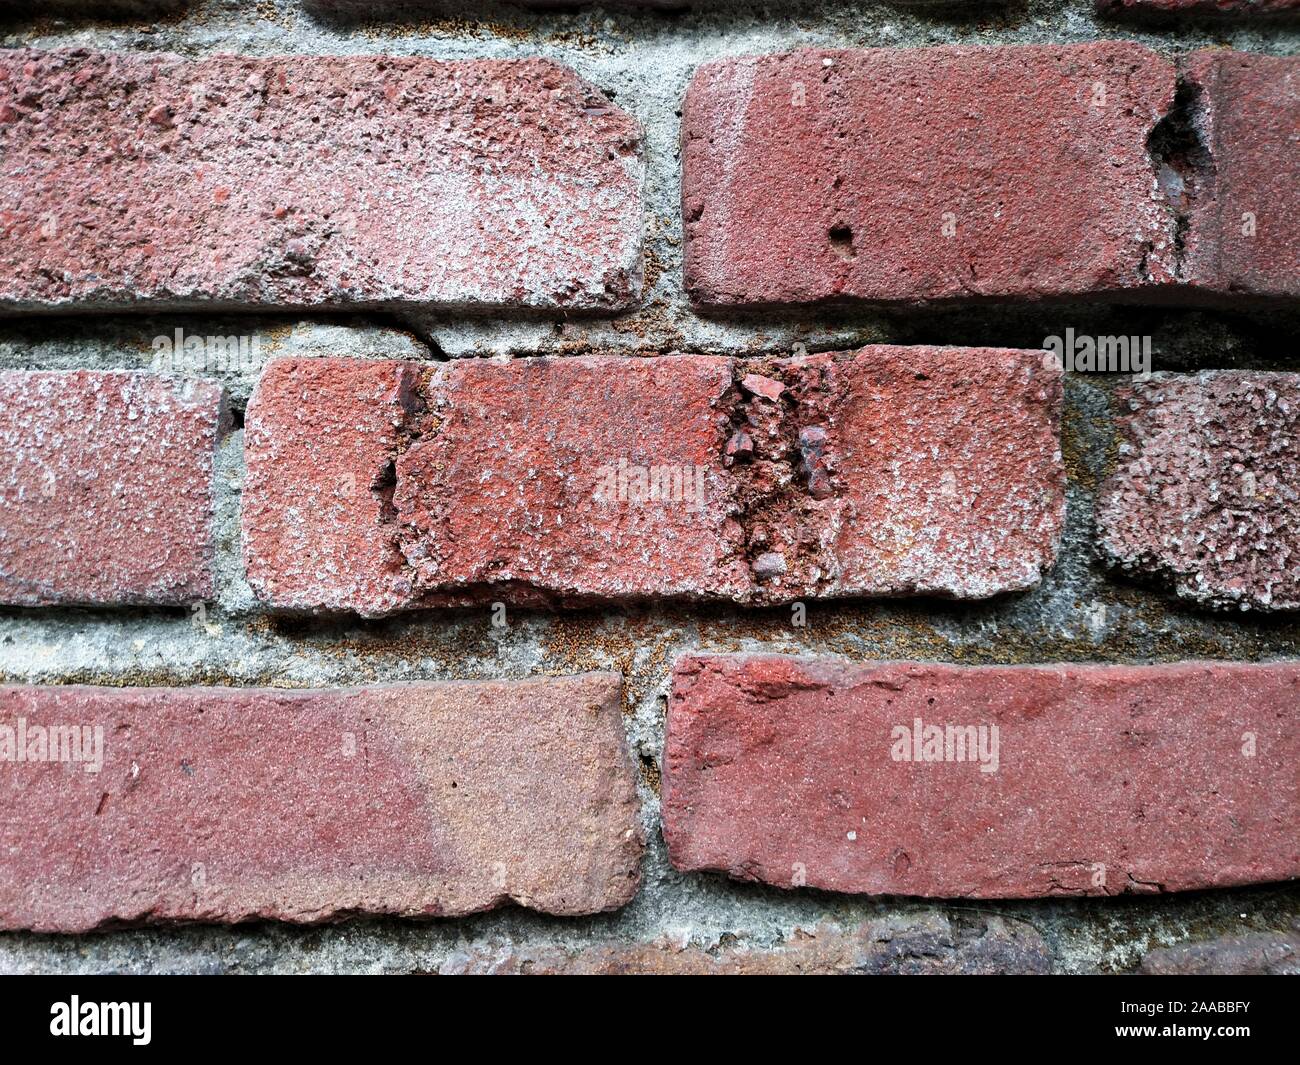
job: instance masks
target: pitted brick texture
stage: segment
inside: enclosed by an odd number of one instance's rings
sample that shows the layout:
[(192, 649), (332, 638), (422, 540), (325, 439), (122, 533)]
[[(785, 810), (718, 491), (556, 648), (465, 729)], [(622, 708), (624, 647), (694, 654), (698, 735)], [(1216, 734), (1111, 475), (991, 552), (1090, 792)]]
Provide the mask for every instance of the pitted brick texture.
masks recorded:
[[(964, 667), (910, 663), (867, 665), (766, 656), (724, 655), (679, 658), (669, 705), (664, 761), (664, 833), (673, 865), (681, 871), (714, 870), (775, 885), (871, 894), (991, 898), (1164, 892), (1289, 879), (1300, 876), (1300, 852), (1294, 830), (1300, 808), (1298, 699), (1300, 666), (1196, 663), (1143, 667), (1116, 666)], [(947, 727), (986, 727), (983, 747), (960, 747)]]
[[(792, 595), (932, 595), (971, 600), (1034, 586), (1055, 561), (1064, 520), (1065, 475), (1059, 443), (1062, 394), (1062, 374), (1037, 352), (990, 348), (872, 346), (851, 354), (790, 360), (781, 366), (798, 399), (797, 474), (810, 482), (816, 468), (825, 466), (832, 486), (826, 498), (810, 500), (807, 524), (794, 526), (803, 540), (821, 545), (825, 562), (820, 579), (807, 570), (798, 546), (787, 547), (796, 581), (778, 577), (771, 583)], [(767, 532), (768, 542), (792, 539), (784, 522), (775, 522)], [(817, 429), (827, 432), (825, 445), (818, 445)]]
[(0, 688), (0, 724), (34, 744), (34, 729), (73, 725), (103, 729), (102, 769), (86, 773), (87, 762), (10, 761), (0, 776), (0, 846), (0, 928), (74, 932), (125, 922), (281, 920), (308, 924), (359, 913), (431, 916), (462, 916), (512, 902), (550, 914), (586, 914), (622, 907), (637, 891), (642, 846), (634, 775), (623, 736), (619, 677), (607, 673), (526, 681), (403, 685), (364, 689), (301, 691), (206, 688)]
[(213, 595), (212, 532), (214, 450), (227, 426), (223, 391), (215, 384), (129, 371), (15, 371), (0, 371), (0, 603), (29, 606), (63, 604), (191, 604)]
[(454, 62), (390, 56), (253, 58), (221, 56), (194, 61), (168, 56), (22, 50), (0, 53), (0, 311), (344, 306), (617, 308), (636, 301), (641, 279), (641, 134), (636, 122), (568, 69), (545, 60)]
[(269, 366), (250, 405), (245, 443), (250, 474), (244, 494), (244, 551), (250, 583), (265, 602), (289, 610), (352, 610), (372, 616), (406, 608), (492, 601), (557, 605), (662, 598), (774, 603), (805, 597), (924, 594), (976, 599), (1031, 586), (1054, 561), (1064, 517), (1064, 474), (1058, 442), (1062, 376), (1037, 353), (999, 349), (868, 347), (857, 352), (751, 362), (706, 356), (602, 357), (462, 362), (421, 369), (414, 364), (341, 359), (279, 360)]
[(385, 613), (408, 604), (413, 586), (391, 532), (394, 465), (407, 422), (424, 407), (417, 385), (424, 368), (410, 361), (311, 358), (274, 360), (265, 369), (247, 408), (244, 439), (247, 473), (242, 494), (242, 524), (246, 578), (259, 597), (288, 609), (359, 610), (364, 613)]
[(1213, 371), (1189, 376), (1160, 374), (1120, 391), (1122, 445), (1115, 470), (1100, 492), (1097, 514), (1100, 552), (1108, 562), (1128, 572), (1153, 576), (1172, 586), (1178, 595), (1207, 606), (1247, 610), (1300, 610), (1300, 374), (1241, 371)]
[(686, 279), (692, 298), (705, 305), (776, 305), (848, 300), (890, 302), (1113, 295), (1170, 279), (1175, 264), (1170, 214), (1159, 201), (1146, 139), (1175, 98), (1173, 65), (1135, 44), (1103, 42), (1076, 46), (966, 47), (816, 51), (718, 60), (702, 67), (690, 85), (683, 120), (683, 201), (688, 241)]

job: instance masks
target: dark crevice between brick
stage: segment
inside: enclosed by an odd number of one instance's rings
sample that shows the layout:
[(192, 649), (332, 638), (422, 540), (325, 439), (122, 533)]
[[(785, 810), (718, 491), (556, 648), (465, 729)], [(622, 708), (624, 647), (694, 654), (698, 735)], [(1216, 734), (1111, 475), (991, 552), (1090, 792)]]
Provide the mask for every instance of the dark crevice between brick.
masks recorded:
[[(1205, 128), (1205, 109), (1202, 86), (1180, 74), (1171, 107), (1155, 125), (1148, 136), (1146, 146), (1170, 220), (1170, 247), (1166, 266), (1177, 281), (1187, 280), (1190, 228), (1193, 211), (1198, 201), (1208, 193), (1212, 181), (1214, 165)], [(1138, 270), (1144, 281), (1155, 281), (1149, 260), (1153, 249), (1149, 244)]]

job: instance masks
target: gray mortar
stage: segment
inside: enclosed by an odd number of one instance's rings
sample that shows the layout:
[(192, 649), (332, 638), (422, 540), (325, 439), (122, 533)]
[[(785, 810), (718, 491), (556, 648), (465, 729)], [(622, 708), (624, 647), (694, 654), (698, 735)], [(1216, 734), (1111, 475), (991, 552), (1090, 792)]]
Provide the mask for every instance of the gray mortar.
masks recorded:
[[(435, 971), (451, 954), (477, 944), (581, 945), (664, 936), (712, 949), (726, 937), (755, 947), (783, 942), (798, 928), (940, 912), (954, 921), (993, 913), (1025, 920), (1040, 929), (1061, 971), (1129, 970), (1149, 948), (1212, 935), (1288, 929), (1300, 913), (1300, 886), (1293, 884), (1175, 896), (948, 904), (787, 892), (672, 871), (663, 848), (651, 766), (659, 760), (670, 663), (679, 652), (749, 650), (838, 655), (854, 661), (911, 658), (959, 662), (1265, 660), (1300, 656), (1300, 620), (1198, 612), (1103, 572), (1095, 560), (1091, 522), (1093, 493), (1113, 454), (1112, 378), (1072, 376), (1068, 383), (1064, 445), (1070, 476), (1067, 525), (1059, 562), (1037, 589), (978, 605), (923, 600), (808, 605), (806, 628), (792, 628), (790, 610), (659, 605), (553, 614), (512, 610), (505, 629), (492, 628), (488, 610), (428, 613), (372, 622), (349, 619), (274, 619), (258, 611), (239, 562), (238, 496), (244, 470), (238, 429), (223, 444), (218, 461), (218, 593), (202, 610), (0, 610), (0, 682), (323, 686), (418, 679), (517, 677), (611, 667), (625, 674), (628, 739), (642, 766), (648, 849), (643, 890), (619, 913), (574, 920), (509, 910), (451, 922), (356, 921), (314, 929), (264, 925), (133, 930), (74, 936), (0, 935), (0, 972), (378, 972)], [(156, 51), (335, 54), (386, 52), (443, 57), (549, 56), (568, 64), (609, 93), (645, 125), (647, 289), (642, 310), (614, 319), (547, 317), (454, 319), (431, 316), (128, 316), (0, 321), (0, 366), (51, 368), (150, 366), (153, 339), (180, 327), (189, 335), (256, 335), (260, 356), (251, 365), (216, 374), (241, 412), (264, 359), (286, 353), (439, 359), (464, 355), (701, 350), (735, 354), (840, 348), (875, 341), (1041, 346), (1042, 338), (1072, 325), (1078, 333), (1152, 335), (1157, 369), (1300, 367), (1300, 317), (1282, 314), (1093, 308), (897, 313), (803, 312), (786, 316), (696, 316), (682, 297), (677, 112), (690, 72), (705, 58), (802, 46), (907, 46), (1137, 39), (1167, 56), (1210, 45), (1295, 55), (1300, 38), (1295, 25), (1214, 21), (1165, 29), (1096, 19), (1090, 0), (983, 6), (965, 12), (872, 3), (709, 4), (694, 14), (673, 16), (592, 10), (550, 15), (467, 1), (460, 8), (482, 12), (476, 25), (448, 17), (353, 24), (317, 20), (291, 0), (202, 0), (158, 23), (0, 20), (0, 44)]]

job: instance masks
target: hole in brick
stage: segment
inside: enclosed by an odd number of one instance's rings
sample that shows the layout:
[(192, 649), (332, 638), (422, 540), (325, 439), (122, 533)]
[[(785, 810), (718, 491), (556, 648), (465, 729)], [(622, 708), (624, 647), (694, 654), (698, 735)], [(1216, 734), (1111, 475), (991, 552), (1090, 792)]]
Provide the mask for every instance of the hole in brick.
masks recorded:
[(1173, 216), (1173, 239), (1176, 261), (1180, 269), (1185, 249), (1190, 207), (1212, 170), (1213, 162), (1202, 125), (1202, 91), (1200, 86), (1180, 78), (1172, 105), (1169, 110), (1153, 128), (1147, 139), (1147, 150), (1161, 190)]
[(394, 502), (394, 498), (397, 481), (395, 465), (395, 461), (388, 461), (374, 480), (371, 487), (373, 492), (379, 497), (381, 513), (380, 520), (384, 522), (394, 522), (397, 518), (397, 510)]
[(829, 230), (829, 239), (832, 250), (842, 259), (849, 260), (856, 258), (856, 251), (854, 247), (852, 229), (846, 226), (837, 226)]

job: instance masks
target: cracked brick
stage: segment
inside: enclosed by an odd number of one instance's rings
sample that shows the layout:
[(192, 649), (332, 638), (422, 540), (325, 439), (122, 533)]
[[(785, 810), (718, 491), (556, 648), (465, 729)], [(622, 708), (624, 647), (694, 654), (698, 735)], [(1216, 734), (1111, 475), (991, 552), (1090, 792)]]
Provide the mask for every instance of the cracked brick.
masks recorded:
[(429, 365), (348, 359), (277, 360), (269, 364), (249, 406), (245, 442), (249, 472), (244, 494), (244, 550), (250, 585), (277, 610), (352, 610), (371, 617), (406, 609), (504, 601), (522, 605), (565, 605), (664, 598), (780, 604), (804, 597), (922, 594), (977, 598), (1031, 586), (1054, 561), (1062, 526), (1064, 476), (1059, 447), (1060, 375), (1039, 353), (989, 349), (872, 347), (857, 352), (752, 362), (709, 356), (531, 358)]

